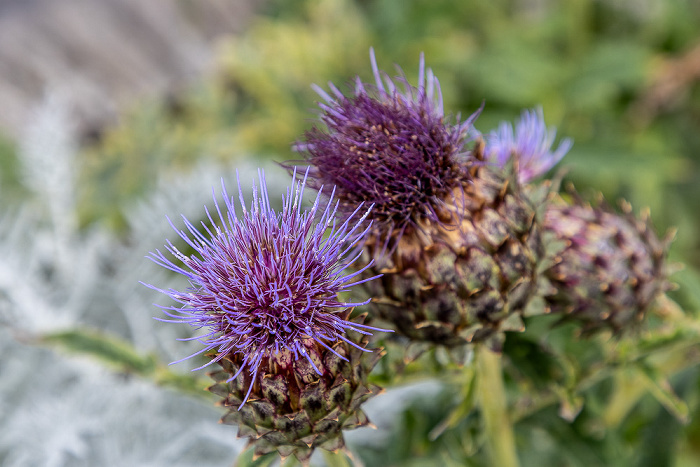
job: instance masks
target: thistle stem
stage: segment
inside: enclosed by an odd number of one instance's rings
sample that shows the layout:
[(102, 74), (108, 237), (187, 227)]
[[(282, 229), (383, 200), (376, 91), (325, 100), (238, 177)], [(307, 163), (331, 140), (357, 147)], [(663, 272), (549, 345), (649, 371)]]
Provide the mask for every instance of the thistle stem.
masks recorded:
[(501, 361), (501, 356), (482, 346), (476, 350), (479, 380), (478, 387), (481, 411), (483, 418), (492, 465), (502, 467), (519, 467), (512, 424), (507, 411), (507, 402), (503, 380), (503, 375)]

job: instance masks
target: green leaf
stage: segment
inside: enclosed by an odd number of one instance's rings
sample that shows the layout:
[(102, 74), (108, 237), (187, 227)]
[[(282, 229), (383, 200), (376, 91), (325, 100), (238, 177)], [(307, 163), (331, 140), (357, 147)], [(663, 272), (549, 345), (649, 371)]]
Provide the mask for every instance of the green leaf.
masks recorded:
[(688, 424), (690, 420), (689, 417), (689, 409), (686, 403), (676, 395), (667, 379), (656, 369), (646, 365), (642, 365), (640, 374), (644, 376), (643, 382), (650, 393), (661, 404), (682, 424)]
[(40, 343), (56, 347), (68, 352), (90, 356), (97, 359), (103, 363), (113, 367), (122, 372), (144, 375), (154, 373), (157, 365), (154, 356), (137, 351), (126, 341), (97, 331), (76, 328), (69, 330), (40, 336)]
[(476, 383), (477, 379), (473, 365), (463, 369), (463, 376), (464, 380), (460, 395), (461, 402), (451, 411), (447, 418), (442, 421), (434, 428), (429, 432), (429, 440), (434, 441), (448, 429), (454, 428), (468, 416), (473, 410), (475, 406)]
[(73, 354), (87, 356), (95, 359), (116, 371), (129, 374), (135, 374), (150, 380), (158, 385), (172, 388), (182, 392), (200, 397), (210, 397), (205, 388), (212, 382), (201, 376), (189, 374), (179, 374), (169, 370), (167, 364), (159, 362), (153, 354), (145, 354), (137, 350), (128, 342), (120, 338), (93, 330), (81, 328), (77, 328), (61, 332), (46, 334), (39, 337), (38, 342)]
[(612, 428), (618, 428), (623, 421), (647, 391), (641, 380), (643, 378), (639, 371), (632, 369), (624, 371), (619, 371), (613, 376), (614, 380), (613, 393), (609, 398), (606, 406), (602, 413), (602, 418), (606, 426)]

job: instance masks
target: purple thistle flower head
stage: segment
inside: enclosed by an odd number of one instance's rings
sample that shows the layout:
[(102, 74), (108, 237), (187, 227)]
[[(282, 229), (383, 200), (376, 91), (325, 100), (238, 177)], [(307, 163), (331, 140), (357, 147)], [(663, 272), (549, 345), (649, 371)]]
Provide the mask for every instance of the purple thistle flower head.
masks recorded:
[[(345, 336), (348, 329), (369, 336), (368, 330), (379, 330), (347, 320), (352, 307), (370, 302), (352, 303), (339, 300), (338, 294), (348, 290), (352, 286), (374, 278), (352, 281), (367, 268), (346, 275), (346, 270), (358, 257), (347, 258), (348, 253), (367, 231), (357, 233), (367, 212), (359, 219), (353, 220), (362, 207), (358, 207), (340, 226), (335, 223), (335, 210), (330, 203), (320, 208), (321, 189), (311, 210), (302, 210), (301, 205), (306, 178), (295, 181), (284, 198), (282, 212), (275, 212), (269, 202), (264, 176), (260, 171), (260, 191), (254, 185), (252, 202), (248, 210), (239, 184), (240, 215), (236, 214), (234, 198), (229, 196), (222, 180), (223, 210), (214, 196), (218, 224), (207, 209), (208, 224), (202, 221), (200, 230), (182, 216), (188, 233), (173, 227), (195, 253), (186, 255), (170, 242), (165, 246), (175, 262), (158, 250), (148, 257), (157, 264), (182, 275), (189, 280), (191, 287), (185, 290), (161, 289), (149, 284), (143, 284), (171, 297), (182, 306), (160, 306), (170, 319), (157, 319), (167, 322), (186, 323), (193, 327), (205, 329), (204, 335), (185, 340), (196, 340), (203, 344), (203, 349), (175, 363), (205, 352), (215, 352), (212, 360), (197, 370), (220, 360), (230, 354), (236, 354), (242, 362), (239, 370), (227, 381), (232, 381), (247, 367), (254, 383), (260, 363), (269, 361), (281, 352), (295, 360), (305, 357), (318, 374), (322, 372), (309, 356), (307, 350), (310, 341), (335, 353), (328, 344), (341, 340), (364, 350)], [(253, 387), (252, 382), (243, 404)]]
[(573, 142), (568, 138), (561, 141), (557, 149), (552, 152), (552, 148), (556, 135), (556, 129), (547, 129), (541, 107), (534, 110), (525, 110), (516, 124), (515, 131), (509, 122), (502, 122), (496, 130), (491, 132), (486, 138), (486, 143), (484, 151), (487, 159), (503, 168), (513, 156), (518, 158), (519, 180), (525, 183), (543, 174), (559, 162), (570, 149)]
[(408, 227), (418, 226), (424, 221), (440, 223), (444, 221), (440, 213), (445, 198), (449, 197), (457, 184), (469, 177), (463, 161), (457, 159), (462, 154), (469, 127), (478, 115), (478, 111), (465, 121), (452, 124), (446, 122), (439, 82), (430, 69), (426, 69), (424, 57), (421, 53), (417, 87), (411, 86), (399, 68), (400, 76), (394, 80), (379, 70), (372, 48), (370, 54), (375, 84), (365, 84), (357, 76), (353, 95), (347, 97), (333, 84), (329, 82), (330, 94), (314, 84), (315, 91), (326, 101), (318, 104), (322, 111), (321, 128), (315, 127), (305, 134), (305, 142), (296, 145), (295, 149), (306, 153), (306, 158), (311, 167), (309, 174), (309, 186), (316, 189), (324, 185), (336, 186), (336, 196), (339, 201), (338, 215), (345, 219), (363, 203), (372, 204), (372, 238), (388, 242), (392, 234), (399, 238)]

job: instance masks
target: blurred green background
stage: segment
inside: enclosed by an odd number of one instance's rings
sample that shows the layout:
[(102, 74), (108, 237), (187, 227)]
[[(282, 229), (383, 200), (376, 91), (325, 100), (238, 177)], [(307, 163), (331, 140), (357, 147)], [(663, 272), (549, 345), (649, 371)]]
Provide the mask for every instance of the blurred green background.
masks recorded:
[[(503, 120), (514, 120), (523, 109), (541, 105), (548, 125), (556, 126), (560, 137), (571, 137), (575, 144), (560, 166), (570, 168), (566, 178), (585, 194), (600, 190), (610, 202), (625, 197), (636, 210), (649, 206), (656, 229), (662, 233), (672, 226), (679, 229), (670, 257), (686, 266), (672, 278), (680, 287), (670, 295), (693, 318), (700, 309), (700, 3), (696, 0), (470, 0), (269, 0), (244, 32), (219, 43), (215, 72), (176, 94), (135, 105), (122, 115), (118, 124), (105, 129), (81, 148), (79, 200), (81, 226), (104, 224), (123, 235), (127, 227), (121, 208), (149, 192), (162, 171), (187, 171), (204, 158), (232, 164), (244, 159), (283, 161), (296, 158), (290, 147), (315, 120), (317, 98), (309, 84), (331, 81), (345, 90), (355, 75), (372, 80), (368, 50), (374, 46), (380, 67), (391, 73), (397, 63), (415, 84), (420, 52), (440, 80), (447, 113), (468, 115), (486, 103), (475, 127), (486, 133)], [(526, 416), (515, 428), (524, 465), (591, 465), (700, 466), (700, 381), (696, 365), (673, 376), (674, 391), (690, 406), (690, 422), (683, 426), (663, 408), (644, 397), (611, 432), (598, 426), (603, 407), (588, 408), (571, 425), (558, 416), (554, 406)], [(367, 452), (367, 465), (465, 465), (479, 460), (471, 457), (468, 437), (477, 429), (468, 417), (434, 441), (428, 435), (446, 414), (441, 400), (427, 400), (405, 412), (399, 430), (385, 448)], [(17, 144), (7, 136), (0, 139), (1, 193), (6, 206), (22, 201), (16, 158)], [(610, 387), (597, 388), (609, 396)]]

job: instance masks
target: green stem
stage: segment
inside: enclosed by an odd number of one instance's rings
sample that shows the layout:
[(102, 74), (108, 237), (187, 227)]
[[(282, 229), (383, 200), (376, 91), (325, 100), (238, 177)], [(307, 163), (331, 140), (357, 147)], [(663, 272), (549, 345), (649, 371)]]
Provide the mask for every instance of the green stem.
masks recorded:
[(484, 347), (476, 349), (479, 380), (478, 387), (481, 411), (483, 418), (492, 461), (492, 465), (502, 467), (519, 467), (512, 424), (507, 411), (508, 407), (503, 380), (503, 375), (501, 363), (501, 356)]

